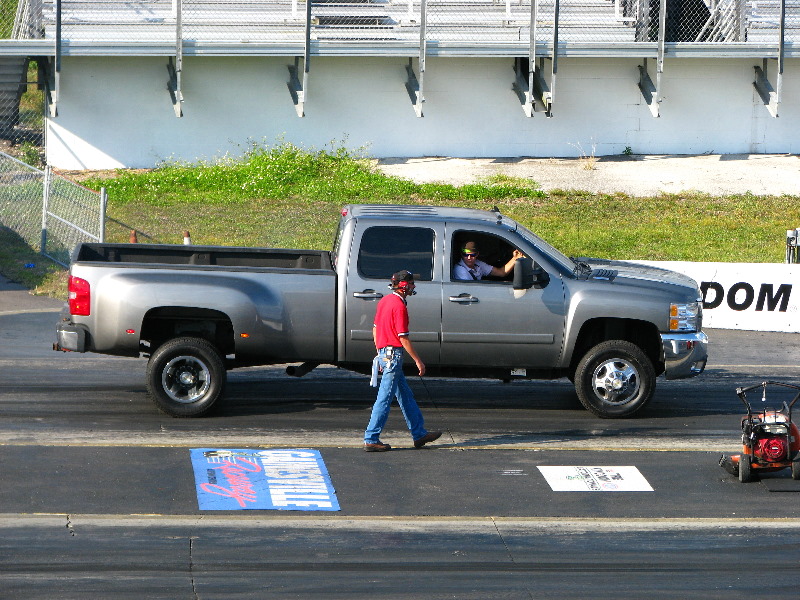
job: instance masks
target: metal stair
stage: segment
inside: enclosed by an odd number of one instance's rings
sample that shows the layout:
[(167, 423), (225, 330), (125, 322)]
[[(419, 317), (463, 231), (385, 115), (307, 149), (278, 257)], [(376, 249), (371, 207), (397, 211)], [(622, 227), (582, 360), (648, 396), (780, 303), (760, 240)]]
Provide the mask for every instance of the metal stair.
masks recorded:
[(0, 56), (0, 138), (10, 139), (13, 133), (13, 129), (19, 119), (19, 101), (25, 89), (27, 78), (28, 57), (15, 56)]

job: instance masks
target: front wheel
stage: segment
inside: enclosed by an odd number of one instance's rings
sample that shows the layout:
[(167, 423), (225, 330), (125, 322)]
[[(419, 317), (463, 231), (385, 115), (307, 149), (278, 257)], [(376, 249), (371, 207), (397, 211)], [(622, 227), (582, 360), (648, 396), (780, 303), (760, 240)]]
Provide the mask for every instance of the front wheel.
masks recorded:
[(622, 340), (610, 340), (599, 344), (590, 349), (580, 361), (576, 369), (574, 382), (579, 400), (586, 409), (602, 418), (616, 418), (629, 417), (642, 408), (654, 395), (656, 375), (654, 367), (651, 361), (639, 347), (632, 343)]
[(223, 359), (216, 347), (204, 339), (191, 337), (171, 339), (159, 347), (150, 358), (147, 369), (147, 387), (149, 395), (155, 404), (162, 412), (175, 417), (193, 417), (205, 415), (223, 395), (227, 375)]

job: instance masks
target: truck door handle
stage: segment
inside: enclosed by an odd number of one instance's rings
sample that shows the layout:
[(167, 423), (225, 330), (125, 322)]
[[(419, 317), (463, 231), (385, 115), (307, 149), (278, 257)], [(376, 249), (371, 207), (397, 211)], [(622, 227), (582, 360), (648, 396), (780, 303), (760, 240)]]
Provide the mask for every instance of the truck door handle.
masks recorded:
[(361, 292), (354, 292), (353, 295), (355, 298), (372, 299), (379, 299), (383, 297), (383, 294), (371, 289), (367, 289)]
[(450, 296), (448, 301), (459, 303), (478, 303), (479, 299), (467, 293), (463, 293), (457, 296)]

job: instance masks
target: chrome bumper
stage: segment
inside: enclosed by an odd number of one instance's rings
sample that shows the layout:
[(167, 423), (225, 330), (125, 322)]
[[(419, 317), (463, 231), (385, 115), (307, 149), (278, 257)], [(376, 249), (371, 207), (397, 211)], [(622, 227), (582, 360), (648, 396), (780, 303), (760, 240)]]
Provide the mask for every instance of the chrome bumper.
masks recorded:
[(708, 355), (707, 351), (708, 337), (703, 331), (695, 333), (673, 334), (661, 334), (666, 379), (678, 379), (692, 377), (702, 373), (706, 365)]
[(57, 341), (53, 348), (58, 351), (79, 352), (86, 352), (86, 331), (84, 327), (66, 322), (60, 322), (57, 328)]

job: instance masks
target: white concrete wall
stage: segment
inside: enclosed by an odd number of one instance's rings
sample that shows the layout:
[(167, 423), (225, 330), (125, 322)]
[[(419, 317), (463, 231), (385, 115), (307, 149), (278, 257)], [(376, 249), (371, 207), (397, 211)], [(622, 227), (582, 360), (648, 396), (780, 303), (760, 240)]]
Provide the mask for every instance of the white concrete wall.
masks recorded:
[(312, 58), (305, 118), (297, 118), (287, 88), (289, 58), (186, 57), (183, 70), (184, 118), (175, 118), (166, 87), (166, 58), (67, 57), (63, 60), (58, 117), (47, 122), (47, 162), (62, 169), (150, 167), (167, 158), (192, 161), (240, 151), (251, 140), (273, 143), (280, 137), (299, 145), (321, 147), (333, 140), (345, 140), (348, 147), (366, 146), (374, 157), (450, 156), (463, 157), (570, 156), (619, 154), (627, 147), (641, 154), (750, 153), (800, 153), (800, 60), (786, 60), (780, 118), (771, 118), (752, 87), (754, 59), (669, 59), (664, 64), (662, 118), (653, 119), (639, 92), (636, 59), (560, 59), (553, 118), (525, 118), (512, 89), (512, 59), (474, 58), (428, 58), (425, 79), (425, 118), (416, 118), (404, 87), (406, 58)]

